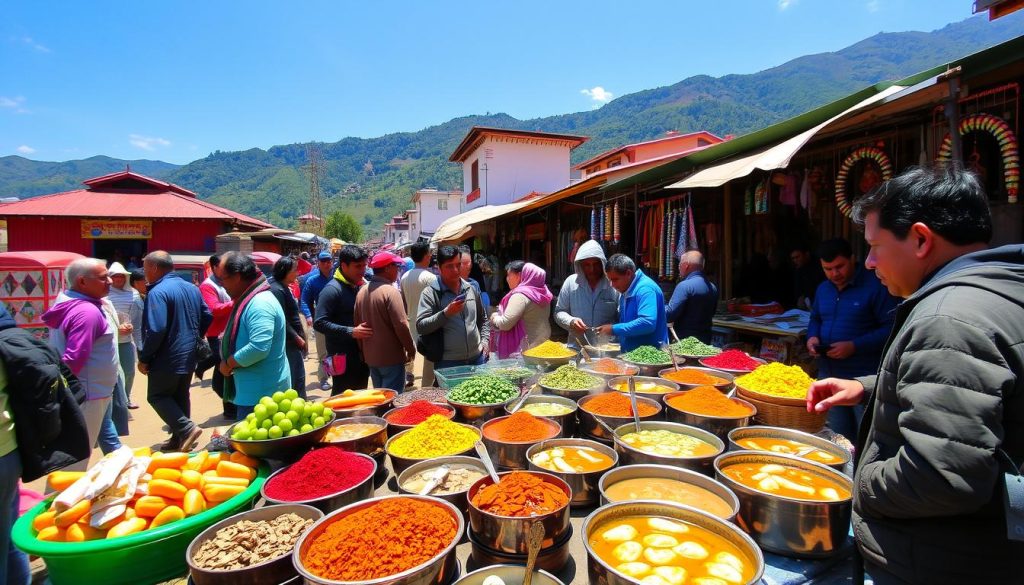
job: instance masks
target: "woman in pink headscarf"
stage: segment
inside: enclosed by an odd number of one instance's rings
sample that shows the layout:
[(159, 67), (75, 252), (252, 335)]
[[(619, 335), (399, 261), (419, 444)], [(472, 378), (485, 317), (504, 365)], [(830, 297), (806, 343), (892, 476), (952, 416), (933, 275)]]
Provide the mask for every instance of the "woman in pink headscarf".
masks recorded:
[(495, 330), (491, 335), (492, 351), (496, 351), (499, 358), (505, 358), (533, 347), (549, 339), (551, 332), (549, 321), (550, 306), (553, 295), (545, 284), (546, 274), (544, 270), (534, 264), (521, 261), (512, 261), (506, 267), (507, 281), (511, 291), (502, 299), (498, 311), (491, 315), (490, 320)]

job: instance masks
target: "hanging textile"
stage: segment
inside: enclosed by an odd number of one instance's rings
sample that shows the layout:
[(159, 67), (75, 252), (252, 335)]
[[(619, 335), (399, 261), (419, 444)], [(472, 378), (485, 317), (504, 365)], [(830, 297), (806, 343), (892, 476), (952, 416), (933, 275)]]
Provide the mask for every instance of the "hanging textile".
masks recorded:
[(810, 188), (810, 182), (809, 177), (810, 173), (809, 169), (804, 169), (804, 176), (800, 190), (799, 201), (800, 207), (805, 210), (809, 210)]
[(744, 215), (748, 216), (753, 214), (754, 210), (754, 199), (756, 187), (755, 183), (751, 183), (746, 190), (744, 197)]
[(597, 226), (596, 221), (596, 208), (592, 207), (590, 215), (590, 238), (597, 240), (596, 230)]
[(613, 222), (614, 227), (613, 230), (613, 244), (617, 245), (621, 240), (621, 226), (620, 203), (618, 200), (614, 203)]
[[(687, 242), (686, 235), (688, 232), (688, 217), (683, 213), (680, 222), (680, 228), (674, 241), (675, 257), (678, 258), (682, 256), (687, 250)], [(687, 199), (687, 207), (689, 204), (690, 196), (688, 194)]]
[(604, 228), (603, 233), (603, 237), (604, 241), (609, 242), (612, 240), (612, 206), (607, 204), (604, 208), (605, 216)]
[(696, 231), (696, 225), (694, 220), (692, 206), (689, 200), (687, 204), (688, 228), (687, 237), (689, 241), (689, 249), (699, 249), (699, 244)]

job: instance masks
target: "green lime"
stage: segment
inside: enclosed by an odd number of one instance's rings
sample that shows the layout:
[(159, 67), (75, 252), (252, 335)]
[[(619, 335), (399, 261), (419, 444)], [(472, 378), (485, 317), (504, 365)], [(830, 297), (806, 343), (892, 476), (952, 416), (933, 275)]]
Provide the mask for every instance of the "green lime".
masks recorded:
[(294, 399), (298, 397), (299, 393), (294, 389), (289, 389), (284, 392), (286, 398), (290, 399)]
[(276, 412), (271, 418), (274, 425), (278, 425), (281, 421), (286, 419), (286, 414), (282, 412)]
[(238, 440), (248, 440), (251, 436), (251, 431), (246, 427), (239, 427), (232, 436), (233, 439)]
[(255, 421), (257, 417), (256, 416), (254, 412), (251, 413), (250, 413), (246, 416), (246, 420), (252, 422), (250, 421)]
[(276, 404), (271, 397), (267, 396), (265, 396), (260, 399), (259, 404), (262, 404), (269, 407), (272, 404)]
[(262, 421), (259, 427), (265, 430), (270, 429), (272, 425), (273, 427), (273, 422), (271, 419), (267, 418)]
[(271, 397), (274, 401), (274, 402), (279, 403), (286, 398), (284, 392), (278, 391), (277, 391), (273, 393)]
[(313, 419), (313, 428), (318, 428), (324, 425), (326, 422), (325, 418), (321, 416), (318, 416)]
[(257, 440), (266, 440), (268, 437), (268, 429), (260, 428), (255, 431), (252, 436), (252, 439)]
[(276, 402), (272, 402), (266, 405), (268, 415), (273, 415), (280, 411), (279, 406)]
[(261, 421), (268, 417), (268, 411), (266, 405), (261, 403), (256, 405), (253, 411), (255, 421)]
[(297, 429), (291, 429), (287, 434), (287, 436), (295, 436), (300, 434), (300, 431)]
[(325, 412), (326, 408), (324, 404), (320, 403), (314, 403), (313, 406), (312, 415), (321, 415)]
[(313, 430), (313, 426), (307, 423), (302, 425), (299, 430), (301, 433), (305, 433), (310, 431)]
[(294, 424), (299, 422), (301, 417), (298, 412), (293, 411), (289, 411), (286, 415), (286, 419), (290, 421), (290, 422)]
[(268, 435), (270, 439), (275, 439), (283, 437), (283, 431), (280, 426), (274, 425), (268, 430)]
[(285, 398), (279, 402), (279, 412), (287, 412), (291, 410), (292, 406), (292, 400)]
[(303, 417), (310, 418), (316, 414), (316, 407), (320, 406), (322, 410), (322, 405), (318, 403), (307, 403), (303, 407), (301, 412)]
[(286, 418), (281, 420), (277, 425), (285, 434), (294, 428), (292, 421)]

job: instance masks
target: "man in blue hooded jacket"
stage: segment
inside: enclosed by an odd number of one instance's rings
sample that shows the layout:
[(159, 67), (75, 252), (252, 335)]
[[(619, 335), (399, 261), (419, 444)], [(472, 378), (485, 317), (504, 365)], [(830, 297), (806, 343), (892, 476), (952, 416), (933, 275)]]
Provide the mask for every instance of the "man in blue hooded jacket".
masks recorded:
[(613, 335), (617, 337), (624, 353), (643, 345), (660, 346), (668, 342), (667, 325), (664, 294), (658, 284), (638, 269), (632, 259), (623, 254), (615, 254), (607, 261), (606, 274), (613, 287), (622, 294), (619, 300), (619, 324), (604, 324), (597, 329), (601, 335)]

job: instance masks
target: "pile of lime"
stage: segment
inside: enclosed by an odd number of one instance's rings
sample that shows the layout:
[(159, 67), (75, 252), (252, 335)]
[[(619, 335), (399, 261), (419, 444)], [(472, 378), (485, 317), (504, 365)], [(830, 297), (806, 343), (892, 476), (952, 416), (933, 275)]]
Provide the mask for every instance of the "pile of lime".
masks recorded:
[(325, 425), (332, 417), (332, 412), (320, 403), (306, 401), (299, 397), (296, 390), (290, 389), (284, 392), (279, 391), (270, 396), (263, 397), (246, 418), (235, 425), (230, 436), (235, 440), (260, 440), (273, 439), (305, 433)]

